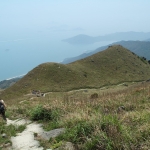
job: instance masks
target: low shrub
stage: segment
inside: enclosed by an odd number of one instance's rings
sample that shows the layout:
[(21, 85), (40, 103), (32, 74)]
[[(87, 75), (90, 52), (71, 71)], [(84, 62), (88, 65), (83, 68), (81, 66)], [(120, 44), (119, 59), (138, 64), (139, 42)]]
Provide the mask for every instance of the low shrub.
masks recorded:
[(91, 99), (95, 99), (98, 98), (98, 94), (97, 93), (93, 93), (90, 97)]
[(41, 105), (39, 105), (37, 106), (31, 110), (30, 115), (31, 119), (35, 121), (42, 120), (54, 120), (55, 121), (59, 118), (60, 114), (60, 110), (56, 108), (54, 109), (46, 108)]
[(30, 113), (30, 115), (31, 119), (35, 121), (42, 120), (51, 120), (52, 119), (51, 114), (51, 110), (49, 110), (45, 108), (41, 105), (38, 105), (38, 106), (32, 109)]

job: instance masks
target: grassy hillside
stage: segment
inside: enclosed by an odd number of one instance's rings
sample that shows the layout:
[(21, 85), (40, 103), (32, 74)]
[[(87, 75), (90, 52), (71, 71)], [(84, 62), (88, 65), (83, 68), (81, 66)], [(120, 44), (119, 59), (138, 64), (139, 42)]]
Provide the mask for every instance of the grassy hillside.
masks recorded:
[(103, 86), (109, 85), (116, 84), (127, 81), (128, 82), (135, 81), (139, 81), (146, 80), (150, 78), (150, 66), (147, 61), (140, 59), (138, 56), (126, 49), (121, 46), (116, 45), (114, 46), (110, 46), (108, 49), (81, 60), (75, 62), (70, 64), (65, 65), (56, 63), (48, 63), (42, 64), (31, 70), (28, 74), (15, 84), (1, 93), (1, 97), (8, 99), (17, 97), (21, 96), (25, 94), (31, 93), (32, 90), (39, 90), (42, 92), (63, 91), (67, 91), (75, 89), (88, 88), (99, 88)]
[[(66, 142), (71, 142), (76, 147), (75, 150), (150, 150), (150, 116), (149, 118), (150, 110), (150, 82), (145, 82), (143, 83), (133, 83), (126, 86), (121, 85), (119, 86), (113, 86), (108, 88), (98, 89), (78, 90), (67, 92), (51, 92), (46, 95), (46, 97), (31, 97), (22, 97), (16, 101), (12, 102), (7, 100), (8, 108), (6, 112), (7, 117), (11, 119), (24, 118), (32, 119), (34, 121), (40, 121), (43, 125), (44, 129), (48, 131), (54, 129), (61, 128), (65, 128), (65, 132), (60, 136), (55, 138), (51, 138), (47, 141), (43, 140), (38, 136), (38, 140), (39, 140), (44, 149), (55, 149), (59, 147)], [(13, 126), (5, 126), (5, 124), (0, 122), (1, 128), (1, 133), (7, 133), (7, 138), (2, 138), (0, 135), (0, 144), (7, 143), (11, 136), (15, 136), (16, 132), (22, 132), (19, 130), (24, 130), (25, 126), (21, 126), (17, 127), (17, 129)], [(96, 98), (90, 98), (94, 93), (98, 94)]]
[[(66, 65), (54, 63), (48, 63), (42, 64), (33, 69), (24, 77), (14, 85), (2, 92), (1, 96), (5, 101), (8, 107), (6, 113), (7, 118), (12, 119), (25, 118), (34, 121), (40, 121), (43, 125), (44, 129), (48, 131), (54, 129), (65, 128), (65, 132), (57, 137), (51, 138), (47, 141), (38, 136), (37, 139), (44, 148), (45, 149), (62, 149), (63, 144), (67, 142), (71, 142), (76, 150), (150, 150), (150, 116), (150, 82), (129, 82), (132, 81), (148, 80), (150, 76), (150, 66), (147, 62), (121, 46), (110, 46), (107, 50), (100, 52), (85, 59)], [(11, 137), (16, 135), (16, 133), (21, 132), (27, 127), (25, 126), (6, 126), (4, 122), (0, 119), (1, 130), (1, 134), (6, 132), (7, 138), (0, 137), (0, 145), (11, 143), (10, 141)], [(31, 95), (22, 96), (25, 94), (30, 93), (32, 89), (48, 92), (45, 97), (35, 97)], [(109, 86), (112, 84), (116, 84), (127, 81), (128, 81), (128, 87), (123, 84)], [(98, 88), (106, 85), (110, 85), (103, 88)], [(78, 89), (80, 90), (67, 91), (72, 89)], [(79, 88), (90, 88), (85, 90)], [(14, 101), (11, 99), (17, 97)], [(35, 137), (38, 133), (34, 133)]]

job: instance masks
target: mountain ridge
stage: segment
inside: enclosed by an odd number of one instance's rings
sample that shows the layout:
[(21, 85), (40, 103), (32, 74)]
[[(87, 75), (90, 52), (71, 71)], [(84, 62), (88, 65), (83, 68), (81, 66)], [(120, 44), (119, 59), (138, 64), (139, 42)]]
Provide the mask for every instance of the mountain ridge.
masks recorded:
[(130, 51), (123, 47), (119, 45), (109, 46), (106, 50), (97, 53), (84, 59), (82, 59), (66, 65), (57, 63), (47, 63), (41, 64), (33, 69), (26, 75), (14, 85), (1, 92), (1, 96), (7, 98), (7, 99), (19, 96), (26, 94), (31, 93), (32, 90), (39, 90), (43, 92), (61, 92), (84, 88), (99, 88), (107, 85), (111, 85), (118, 84), (123, 82), (142, 81), (149, 79), (150, 73), (150, 67), (149, 63), (145, 60), (143, 60), (139, 57)]
[(94, 50), (89, 52), (90, 53), (84, 53), (75, 57), (67, 58), (65, 59), (60, 63), (65, 64), (70, 63), (76, 61), (87, 57), (92, 55), (105, 49), (112, 45), (121, 45), (126, 48), (135, 53), (139, 56), (141, 57), (145, 57), (146, 59), (150, 60), (150, 41), (118, 41), (120, 42), (115, 42), (111, 44), (104, 46), (98, 48)]

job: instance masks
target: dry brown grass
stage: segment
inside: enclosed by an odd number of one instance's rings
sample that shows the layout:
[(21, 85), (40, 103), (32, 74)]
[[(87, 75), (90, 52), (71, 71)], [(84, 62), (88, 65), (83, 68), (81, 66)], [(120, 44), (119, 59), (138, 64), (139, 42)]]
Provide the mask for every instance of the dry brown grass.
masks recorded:
[[(91, 133), (90, 138), (94, 141), (94, 137), (96, 137), (101, 141), (105, 136), (105, 140), (97, 145), (106, 149), (108, 142), (113, 149), (118, 149), (147, 150), (150, 146), (149, 142), (150, 138), (149, 136), (150, 132), (150, 82), (145, 83), (133, 83), (127, 86), (122, 85), (118, 86), (111, 86), (101, 89), (86, 89), (78, 90), (67, 92), (52, 92), (46, 95), (46, 97), (34, 97), (32, 100), (30, 96), (26, 96), (21, 99), (16, 100), (15, 106), (8, 104), (8, 110), (13, 118), (22, 117), (30, 117), (30, 111), (36, 106), (41, 105), (46, 109), (58, 112), (59, 116), (56, 120), (52, 120), (48, 122), (43, 121), (44, 127), (47, 129), (59, 128), (60, 127), (73, 128), (79, 124), (80, 122), (84, 122), (94, 126), (94, 132)], [(87, 142), (86, 137), (81, 147), (81, 145), (76, 144), (81, 148), (78, 149), (84, 149)], [(90, 98), (93, 93), (98, 93), (98, 98), (92, 99)], [(103, 130), (102, 128), (102, 124), (106, 124)], [(48, 143), (45, 145), (52, 145), (52, 143)], [(100, 144), (105, 143), (104, 146)], [(103, 137), (98, 137), (101, 135)], [(100, 135), (97, 134), (100, 133)]]

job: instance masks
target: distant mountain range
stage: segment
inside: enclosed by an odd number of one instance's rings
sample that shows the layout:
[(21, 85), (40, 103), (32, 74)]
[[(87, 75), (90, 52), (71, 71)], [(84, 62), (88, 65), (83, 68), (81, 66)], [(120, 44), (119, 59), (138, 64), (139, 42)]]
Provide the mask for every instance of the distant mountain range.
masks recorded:
[(144, 57), (149, 60), (150, 60), (150, 41), (119, 41), (121, 42), (117, 42), (110, 44), (109, 45), (98, 48), (97, 49), (92, 51), (88, 53), (84, 53), (78, 56), (70, 58), (66, 58), (63, 62), (60, 63), (65, 64), (69, 63), (85, 58), (94, 54), (101, 51), (106, 49), (107, 48), (111, 45), (121, 45), (126, 48), (130, 50), (138, 55), (142, 57)]
[(57, 63), (47, 63), (41, 64), (33, 69), (15, 84), (1, 92), (0, 96), (4, 98), (17, 100), (16, 98), (24, 95), (29, 93), (33, 90), (39, 90), (44, 93), (49, 92), (61, 92), (73, 90), (78, 89), (95, 88), (99, 88), (104, 86), (117, 84), (125, 82), (142, 81), (150, 79), (150, 64), (146, 60), (141, 58), (132, 52), (125, 48), (119, 45), (115, 45), (113, 46), (109, 46), (106, 50), (99, 52), (84, 59), (82, 59), (66, 65)]
[(14, 78), (7, 80), (0, 81), (0, 89), (2, 89), (2, 90), (7, 88), (11, 86), (21, 79), (21, 77), (16, 77), (18, 78)]
[(105, 35), (101, 36), (98, 36), (94, 37), (82, 34), (81, 34), (67, 39), (61, 40), (70, 44), (76, 44), (74, 45), (79, 44), (77, 45), (84, 44), (92, 44), (96, 42), (109, 41), (114, 41), (129, 40), (135, 40), (133, 41), (138, 40), (142, 41), (145, 40), (150, 39), (150, 32), (145, 33), (143, 32), (136, 32), (130, 31), (132, 32), (121, 32), (110, 34)]

